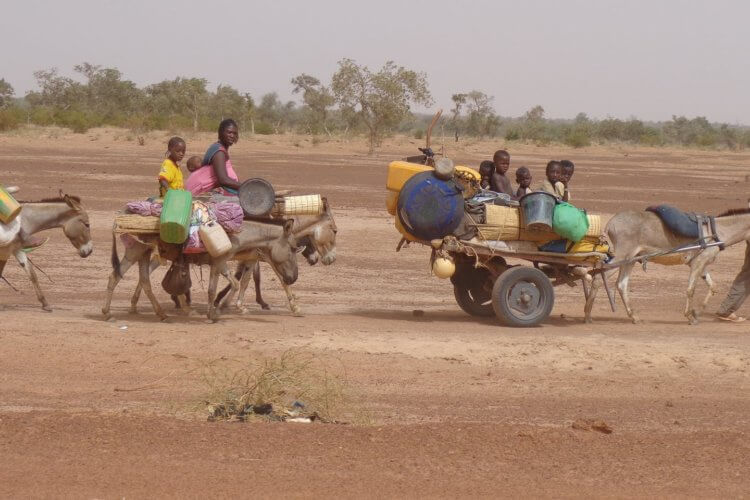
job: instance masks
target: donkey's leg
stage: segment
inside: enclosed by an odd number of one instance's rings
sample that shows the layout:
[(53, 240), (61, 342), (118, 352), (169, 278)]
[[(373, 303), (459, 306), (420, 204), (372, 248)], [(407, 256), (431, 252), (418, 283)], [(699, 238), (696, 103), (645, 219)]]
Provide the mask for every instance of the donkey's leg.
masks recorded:
[(219, 308), (216, 303), (216, 299), (219, 274), (226, 272), (226, 261), (219, 263), (215, 262), (211, 264), (208, 291), (208, 307), (207, 316), (210, 322), (217, 322), (219, 318)]
[(208, 291), (209, 299), (208, 317), (210, 321), (217, 322), (219, 318), (219, 307), (215, 304), (216, 296), (216, 291), (218, 283), (218, 275), (221, 274), (229, 280), (232, 291), (236, 292), (238, 285), (237, 281), (229, 270), (226, 261), (212, 264)]
[[(600, 279), (595, 275), (591, 282), (584, 310), (585, 314), (585, 323), (592, 323), (593, 321), (591, 314), (592, 312), (594, 303), (601, 284)], [(606, 279), (614, 273), (616, 269), (612, 269), (601, 272), (601, 278), (602, 280)]]
[(705, 309), (709, 301), (717, 292), (716, 288), (715, 283), (707, 271), (703, 273), (703, 278), (708, 288), (708, 292), (701, 305), (701, 310)]
[(191, 309), (189, 304), (188, 301), (187, 295), (179, 295), (177, 297), (180, 309), (183, 314), (189, 317), (191, 313)]
[(155, 312), (159, 318), (163, 321), (167, 319), (167, 316), (162, 309), (152, 290), (150, 280), (150, 260), (151, 252), (147, 252), (139, 261), (139, 281), (143, 291), (151, 303)]
[(629, 279), (635, 263), (628, 263), (620, 267), (617, 282), (617, 287), (624, 304), (628, 316), (634, 324), (638, 323), (639, 319), (635, 314), (630, 305), (629, 296)]
[(288, 303), (291, 311), (294, 316), (301, 316), (301, 310), (297, 303), (296, 298), (289, 285), (285, 284), (283, 279), (281, 275), (275, 266), (271, 265), (271, 267), (275, 272), (284, 291), (287, 297)]
[(252, 277), (254, 281), (255, 292), (256, 298), (256, 303), (260, 305), (263, 310), (269, 310), (270, 306), (263, 300), (261, 293), (261, 288), (260, 284), (261, 282), (260, 267), (260, 263), (256, 262), (253, 268)]
[(25, 253), (20, 249), (14, 253), (14, 254), (21, 267), (25, 270), (35, 290), (37, 298), (42, 305), (43, 311), (51, 312), (52, 310), (43, 294), (41, 290), (33, 264), (28, 259)]
[[(232, 287), (231, 283), (221, 291), (218, 295), (219, 304), (216, 305), (223, 310), (229, 307), (230, 304), (234, 301), (234, 297), (237, 295), (237, 291)], [(236, 265), (234, 274), (235, 280), (240, 279), (240, 280), (244, 277), (245, 267), (245, 262), (239, 261)], [(236, 304), (239, 310), (244, 313), (245, 312), (239, 300), (238, 300)], [(224, 294), (222, 297), (222, 291)]]
[(690, 263), (690, 271), (686, 295), (686, 304), (685, 315), (692, 326), (698, 323), (698, 313), (693, 305), (693, 301), (698, 278), (702, 276), (705, 280), (706, 269), (715, 259), (719, 251), (717, 247), (711, 247), (701, 252), (692, 259)]
[[(142, 289), (141, 285), (139, 280), (133, 295), (131, 299), (131, 305), (130, 312), (137, 315), (137, 304), (139, 300)], [(160, 263), (158, 259), (151, 259), (150, 265), (149, 274), (152, 274), (154, 270), (160, 266)]]
[(127, 252), (120, 263), (120, 276), (113, 270), (109, 278), (105, 300), (102, 310), (105, 319), (110, 319), (110, 308), (114, 290), (122, 278), (134, 263), (133, 257)]

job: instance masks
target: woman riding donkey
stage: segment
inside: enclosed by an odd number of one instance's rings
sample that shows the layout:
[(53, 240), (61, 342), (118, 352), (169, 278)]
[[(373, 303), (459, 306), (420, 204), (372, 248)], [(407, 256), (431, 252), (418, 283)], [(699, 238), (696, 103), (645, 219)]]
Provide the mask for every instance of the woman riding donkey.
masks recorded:
[(228, 196), (237, 196), (240, 185), (239, 179), (232, 165), (228, 149), (239, 140), (238, 126), (232, 118), (221, 121), (218, 130), (218, 141), (210, 146), (204, 156), (201, 167), (192, 172), (186, 182), (185, 187), (195, 196), (213, 192)]

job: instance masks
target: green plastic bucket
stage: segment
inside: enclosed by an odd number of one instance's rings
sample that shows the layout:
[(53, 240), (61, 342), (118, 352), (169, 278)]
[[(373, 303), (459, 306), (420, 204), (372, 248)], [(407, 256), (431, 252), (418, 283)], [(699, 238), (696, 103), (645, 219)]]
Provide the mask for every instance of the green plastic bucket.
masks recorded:
[(584, 211), (566, 202), (558, 202), (554, 210), (552, 228), (554, 232), (560, 236), (576, 243), (583, 239), (589, 227), (589, 221)]
[(163, 207), (160, 218), (160, 239), (168, 243), (181, 244), (185, 242), (189, 235), (189, 228), (192, 211), (192, 195), (190, 191), (182, 190), (175, 190), (169, 189), (164, 198)]
[(20, 212), (22, 207), (11, 195), (4, 187), (0, 186), (0, 222), (6, 224), (12, 221)]

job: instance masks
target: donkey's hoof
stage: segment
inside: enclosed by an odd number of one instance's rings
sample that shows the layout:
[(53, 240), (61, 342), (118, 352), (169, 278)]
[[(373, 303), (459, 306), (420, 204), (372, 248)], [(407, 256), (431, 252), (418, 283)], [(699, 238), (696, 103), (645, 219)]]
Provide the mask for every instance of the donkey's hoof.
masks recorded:
[(112, 321), (113, 319), (112, 315), (108, 312), (103, 312), (103, 320), (106, 322)]
[(584, 319), (584, 323), (587, 324), (591, 324), (593, 323), (593, 319), (588, 317)]
[(48, 312), (52, 312), (53, 310), (51, 306), (47, 305), (43, 305), (42, 308), (43, 311)]
[(138, 309), (137, 307), (132, 307), (129, 309), (129, 313), (132, 314), (136, 315), (139, 314)]
[(269, 305), (270, 304), (268, 304), (264, 302), (258, 302), (262, 310), (269, 310), (271, 309)]

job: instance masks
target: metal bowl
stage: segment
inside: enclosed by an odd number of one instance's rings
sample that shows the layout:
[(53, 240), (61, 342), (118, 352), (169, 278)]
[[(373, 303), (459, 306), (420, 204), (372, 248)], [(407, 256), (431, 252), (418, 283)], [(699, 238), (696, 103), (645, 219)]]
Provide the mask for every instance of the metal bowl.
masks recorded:
[(253, 178), (247, 180), (241, 184), (238, 192), (239, 202), (245, 214), (249, 216), (264, 216), (270, 213), (274, 205), (275, 197), (274, 189), (270, 183), (260, 178)]

